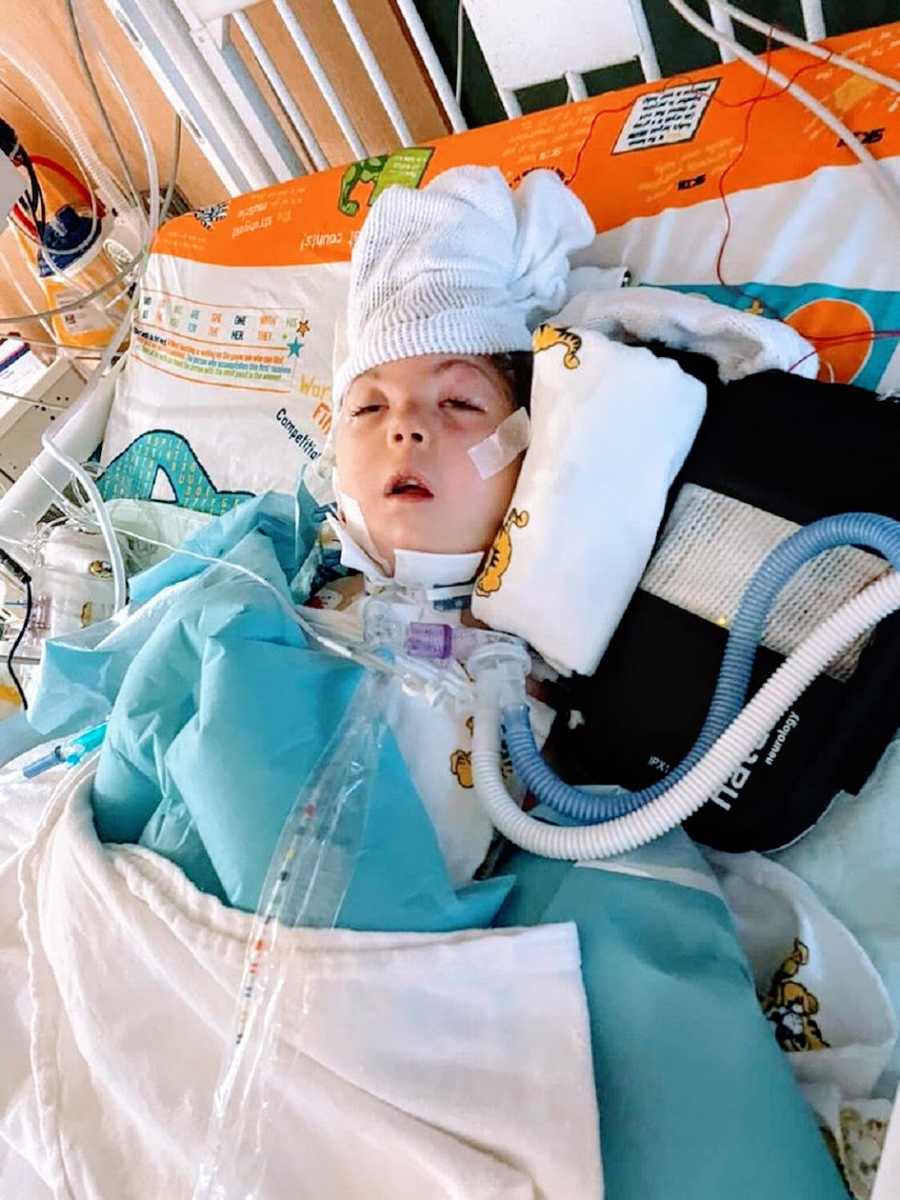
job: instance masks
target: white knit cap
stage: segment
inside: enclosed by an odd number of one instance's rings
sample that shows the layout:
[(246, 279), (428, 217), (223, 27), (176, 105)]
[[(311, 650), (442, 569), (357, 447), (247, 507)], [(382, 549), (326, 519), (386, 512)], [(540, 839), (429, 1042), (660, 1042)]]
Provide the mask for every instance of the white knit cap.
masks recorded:
[(350, 383), (363, 372), (388, 362), (429, 353), (489, 354), (531, 349), (531, 329), (565, 304), (570, 253), (590, 244), (596, 235), (593, 223), (582, 202), (550, 170), (531, 171), (513, 193), (498, 168), (468, 166), (448, 169), (420, 190), (393, 185), (379, 197), (361, 230), (353, 250), (346, 325), (335, 347), (334, 405), (337, 410)]

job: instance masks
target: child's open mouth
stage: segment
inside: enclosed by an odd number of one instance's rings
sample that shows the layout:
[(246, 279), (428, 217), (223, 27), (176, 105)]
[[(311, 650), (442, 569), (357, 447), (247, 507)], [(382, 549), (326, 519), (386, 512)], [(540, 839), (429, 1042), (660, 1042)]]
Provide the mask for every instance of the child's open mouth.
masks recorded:
[(421, 501), (433, 499), (433, 493), (424, 478), (415, 473), (398, 473), (389, 480), (384, 494), (388, 498), (410, 501)]

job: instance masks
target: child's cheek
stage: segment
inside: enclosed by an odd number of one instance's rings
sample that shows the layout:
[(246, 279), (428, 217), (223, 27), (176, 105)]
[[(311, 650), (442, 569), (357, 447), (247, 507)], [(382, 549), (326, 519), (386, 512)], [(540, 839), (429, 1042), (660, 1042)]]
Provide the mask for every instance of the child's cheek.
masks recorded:
[(347, 494), (359, 498), (367, 475), (371, 475), (371, 469), (367, 472), (365, 468), (367, 457), (363, 440), (347, 427), (338, 430), (335, 447), (335, 462), (341, 490)]

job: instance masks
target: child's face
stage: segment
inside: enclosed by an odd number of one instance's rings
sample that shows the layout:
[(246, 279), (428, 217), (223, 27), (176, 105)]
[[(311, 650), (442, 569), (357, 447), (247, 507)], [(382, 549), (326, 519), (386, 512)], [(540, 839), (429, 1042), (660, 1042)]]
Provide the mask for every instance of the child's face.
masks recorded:
[(431, 354), (397, 361), (368, 371), (353, 381), (344, 398), (336, 434), (336, 461), (341, 491), (359, 502), (372, 542), (392, 572), (394, 548), (434, 553), (464, 553), (488, 549), (510, 503), (519, 469), (519, 459), (492, 477), (482, 480), (467, 451), (492, 433), (515, 408), (511, 388), (503, 374), (484, 356)]

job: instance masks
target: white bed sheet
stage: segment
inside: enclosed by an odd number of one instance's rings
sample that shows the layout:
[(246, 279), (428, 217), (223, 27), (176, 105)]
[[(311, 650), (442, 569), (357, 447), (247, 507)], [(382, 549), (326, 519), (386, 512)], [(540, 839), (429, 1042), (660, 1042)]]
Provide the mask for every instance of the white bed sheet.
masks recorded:
[[(773, 857), (810, 885), (825, 905), (856, 937), (882, 976), (896, 1013), (900, 1015), (900, 735), (899, 731), (858, 796), (840, 793), (814, 829), (796, 844)], [(878, 1088), (878, 1095), (892, 1099), (900, 1080), (900, 1048), (896, 1048)]]
[[(298, 1023), (299, 1004), (282, 1008), (280, 1049), (301, 1037), (304, 1053), (276, 1072), (266, 1126), (270, 1172), (254, 1200), (310, 1196), (509, 1200), (603, 1196), (587, 1009), (574, 925), (433, 935), (294, 930), (283, 935), (293, 944), (286, 995), (303, 995), (311, 1018)], [(100, 846), (92, 826), (87, 769), (66, 775), (59, 769), (30, 784), (15, 776), (15, 763), (0, 776), (0, 1010), (5, 1018), (0, 1050), (0, 1177), (3, 1200), (44, 1200), (49, 1187), (57, 1200), (188, 1200), (204, 1149), (212, 1094), (232, 1027), (250, 918), (198, 893), (175, 866), (140, 848)]]

